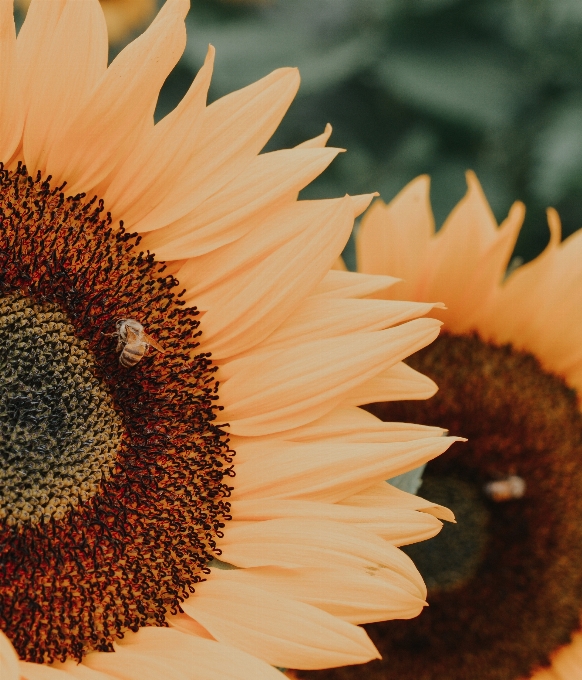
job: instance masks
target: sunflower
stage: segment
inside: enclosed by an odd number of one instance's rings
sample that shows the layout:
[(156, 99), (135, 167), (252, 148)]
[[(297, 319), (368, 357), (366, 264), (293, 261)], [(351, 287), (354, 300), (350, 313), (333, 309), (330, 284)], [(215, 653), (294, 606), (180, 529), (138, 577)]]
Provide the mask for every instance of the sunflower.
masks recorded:
[[(422, 493), (432, 500), (450, 503), (460, 523), (432, 541), (409, 549), (427, 582), (430, 607), (417, 621), (380, 623), (368, 629), (387, 662), (370, 664), (366, 677), (405, 680), (579, 680), (582, 676), (582, 634), (578, 632), (582, 607), (582, 471), (582, 419), (578, 405), (582, 388), (581, 311), (582, 272), (580, 255), (582, 231), (561, 242), (559, 218), (549, 209), (550, 243), (538, 259), (519, 267), (508, 266), (524, 214), (524, 205), (516, 202), (499, 228), (474, 173), (467, 173), (468, 191), (436, 234), (429, 198), (429, 180), (425, 175), (411, 182), (388, 206), (377, 200), (365, 217), (357, 236), (358, 269), (361, 273), (399, 276), (403, 281), (377, 296), (389, 300), (393, 294), (416, 302), (442, 298), (448, 309), (435, 311), (444, 322), (444, 333), (433, 345), (411, 358), (410, 365), (439, 381), (440, 393), (428, 402), (376, 403), (368, 408), (383, 418), (413, 417), (425, 424), (441, 423), (468, 435), (469, 443), (463, 451), (452, 450), (427, 467)], [(360, 677), (347, 670), (328, 677)]]
[[(118, 46), (125, 43), (137, 31), (147, 25), (154, 15), (157, 7), (156, 0), (100, 0), (107, 26), (109, 42), (113, 45)], [(16, 6), (26, 13), (32, 0), (16, 0)]]
[(324, 147), (331, 129), (298, 147), (259, 155), (295, 95), (300, 80), (295, 69), (280, 69), (254, 84), (206, 106), (213, 61), (213, 48), (181, 104), (155, 127), (152, 119), (159, 88), (184, 49), (187, 0), (167, 0), (148, 30), (107, 65), (107, 32), (98, 0), (33, 1), (16, 41), (11, 2), (0, 2), (3, 104), (0, 114), (0, 420), (2, 466), (0, 492), (0, 648), (2, 680), (169, 677), (231, 680), (282, 677), (276, 667), (321, 668), (373, 659), (378, 653), (359, 623), (417, 615), (425, 604), (425, 584), (401, 546), (436, 535), (451, 511), (400, 491), (384, 482), (441, 454), (454, 442), (437, 427), (383, 422), (357, 407), (373, 400), (427, 397), (435, 391), (434, 382), (402, 364), (402, 360), (437, 337), (440, 321), (423, 317), (434, 304), (368, 299), (395, 280), (331, 270), (369, 196), (298, 202), (297, 193), (329, 164), (339, 150)]

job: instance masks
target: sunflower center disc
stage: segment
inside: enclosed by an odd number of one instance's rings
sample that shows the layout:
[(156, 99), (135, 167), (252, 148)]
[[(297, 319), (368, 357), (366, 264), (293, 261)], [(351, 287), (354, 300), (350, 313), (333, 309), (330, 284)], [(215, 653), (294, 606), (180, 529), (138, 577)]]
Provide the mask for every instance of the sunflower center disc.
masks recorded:
[(475, 576), (484, 556), (488, 537), (489, 513), (479, 488), (453, 476), (433, 476), (425, 473), (420, 493), (434, 502), (450, 508), (455, 514), (457, 524), (445, 523), (442, 530), (434, 539), (403, 547), (403, 549), (412, 559), (423, 576), (428, 589), (431, 593), (452, 591), (464, 585)]
[[(197, 311), (184, 305), (177, 281), (153, 255), (138, 250), (139, 238), (114, 225), (101, 200), (62, 194), (62, 187), (53, 187), (40, 176), (30, 177), (23, 166), (9, 172), (0, 165), (0, 630), (9, 638), (21, 659), (37, 663), (81, 659), (90, 651), (114, 651), (113, 643), (125, 633), (146, 626), (164, 626), (205, 576), (206, 565), (218, 554), (217, 542), (230, 515), (230, 478), (234, 476), (232, 454), (226, 434), (216, 424), (218, 389), (209, 352), (199, 352)], [(135, 319), (166, 351), (148, 353), (129, 369), (121, 364), (115, 330), (119, 319)]]
[(29, 522), (34, 524), (64, 517), (67, 511), (96, 493), (102, 479), (107, 478), (114, 463), (121, 432), (121, 424), (108, 395), (92, 372), (93, 359), (85, 348), (86, 343), (76, 337), (73, 327), (56, 305), (38, 305), (24, 297), (16, 294), (0, 299), (0, 457), (2, 465), (0, 472), (0, 517), (10, 526)]
[[(430, 400), (376, 404), (368, 408), (384, 420), (422, 423), (447, 427), (452, 434), (466, 436), (468, 443), (456, 445), (429, 465), (419, 495), (437, 502), (451, 503), (465, 529), (451, 525), (444, 534), (411, 549), (428, 552), (433, 541), (437, 562), (427, 565), (427, 554), (418, 561), (419, 569), (428, 582), (428, 606), (419, 617), (408, 621), (392, 621), (366, 626), (384, 659), (367, 664), (364, 675), (360, 666), (315, 674), (318, 678), (365, 678), (372, 680), (520, 680), (530, 678), (534, 671), (549, 664), (553, 652), (570, 641), (572, 633), (579, 627), (582, 593), (582, 420), (574, 393), (560, 379), (543, 371), (535, 358), (506, 346), (497, 348), (471, 336), (444, 336), (408, 360), (411, 366), (434, 379), (440, 391)], [(515, 475), (526, 481), (524, 497), (497, 503), (485, 493), (486, 484)], [(450, 557), (458, 560), (457, 568), (442, 557), (439, 539), (449, 546)]]

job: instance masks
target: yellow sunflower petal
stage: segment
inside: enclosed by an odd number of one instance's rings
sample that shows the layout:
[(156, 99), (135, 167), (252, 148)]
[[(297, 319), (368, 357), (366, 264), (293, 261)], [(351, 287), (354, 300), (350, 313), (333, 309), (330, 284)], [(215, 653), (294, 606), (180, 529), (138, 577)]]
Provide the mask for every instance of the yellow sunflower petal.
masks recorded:
[[(33, 101), (34, 91), (36, 83), (38, 66), (50, 48), (60, 15), (65, 7), (67, 0), (54, 0), (54, 2), (44, 2), (35, 0), (29, 10), (17, 38), (17, 59), (18, 77), (22, 98), (21, 102), (25, 112), (29, 109)], [(13, 3), (3, 2), (4, 9)], [(12, 16), (12, 6), (9, 12)]]
[(434, 221), (429, 196), (430, 179), (426, 176), (422, 176), (409, 183), (387, 207), (381, 200), (375, 202), (363, 221), (356, 239), (358, 266), (359, 271), (373, 274), (390, 275), (403, 279), (396, 288), (397, 294), (406, 300), (414, 297), (414, 288), (421, 285), (422, 268), (428, 252), (429, 241), (434, 232)]
[[(233, 434), (257, 435), (296, 427), (325, 414), (338, 404), (349, 391), (433, 340), (438, 334), (440, 323), (431, 319), (417, 319), (392, 329), (318, 341), (281, 351), (255, 355), (231, 362), (221, 368), (222, 389), (221, 398), (225, 407), (222, 416)], [(310, 362), (304, 361), (307, 353), (312, 357)]]
[(200, 584), (194, 597), (185, 601), (182, 606), (185, 612), (201, 623), (218, 640), (258, 656), (274, 666), (313, 669), (331, 667), (365, 662), (378, 657), (377, 651), (363, 629), (348, 623), (317, 608), (247, 583), (216, 579)]
[(531, 677), (531, 680), (576, 680), (582, 676), (582, 633), (576, 633), (573, 638), (571, 643), (557, 652), (552, 661), (552, 667), (549, 669), (544, 669), (537, 672)]
[[(44, 173), (51, 148), (63, 130), (63, 122), (72, 119), (88, 99), (92, 91), (103, 76), (107, 68), (108, 46), (106, 25), (98, 0), (69, 0), (62, 9), (40, 62), (41, 68), (36, 70), (32, 85), (31, 101), (27, 110), (23, 138), (24, 157), (28, 168), (32, 171), (39, 170)], [(56, 6), (49, 17), (44, 16), (47, 11), (35, 10), (36, 1), (31, 8), (25, 22), (47, 19), (51, 25), (58, 3), (43, 3)]]
[(20, 85), (18, 77), (17, 64), (17, 51), (15, 27), (12, 9), (12, 3), (3, 1), (0, 5), (0, 87), (3, 94), (3, 103), (0, 112), (0, 156), (7, 162), (11, 159), (21, 140), (22, 131), (24, 120), (24, 108), (22, 104)]
[[(203, 308), (209, 310), (205, 316), (205, 342), (212, 344), (214, 357), (219, 360), (238, 354), (258, 344), (285, 320), (331, 266), (351, 229), (353, 221), (350, 199), (346, 197), (337, 201), (321, 202), (323, 209), (317, 219), (298, 219), (302, 211), (295, 210), (292, 220), (280, 222), (276, 230), (278, 246), (268, 253), (269, 239), (263, 244), (264, 250), (251, 266), (239, 269), (218, 285), (199, 295)], [(297, 202), (296, 207), (305, 207)]]
[(257, 350), (284, 349), (300, 342), (306, 342), (358, 332), (364, 332), (383, 329), (425, 315), (436, 306), (430, 303), (415, 303), (387, 300), (362, 300), (325, 298), (321, 296), (311, 296), (271, 334), (257, 346)]
[(444, 452), (458, 438), (438, 437), (409, 442), (397, 442), (386, 444), (356, 444), (332, 442), (294, 443), (279, 443), (274, 439), (269, 452), (246, 461), (235, 466), (237, 482), (232, 498), (237, 499), (267, 498), (298, 499), (331, 502), (336, 502), (379, 481), (396, 476), (423, 464)]
[(532, 319), (536, 317), (539, 303), (544, 291), (544, 284), (555, 267), (561, 236), (561, 227), (558, 215), (553, 211), (548, 211), (548, 220), (550, 231), (550, 241), (544, 252), (536, 259), (520, 267), (512, 273), (498, 295), (498, 300), (485, 321), (480, 324), (484, 329), (485, 336), (501, 343), (512, 341), (519, 348), (527, 347), (527, 340), (533, 337), (530, 328)]
[(355, 524), (385, 539), (396, 546), (406, 545), (430, 538), (438, 533), (442, 527), (442, 523), (435, 517), (429, 514), (401, 508), (391, 508), (379, 505), (368, 507), (350, 506), (338, 503), (323, 503), (311, 501), (283, 500), (266, 498), (255, 500), (233, 500), (232, 505), (233, 522), (258, 521), (289, 517), (303, 517), (307, 519), (327, 519)]
[[(389, 422), (384, 422), (362, 409), (341, 405), (334, 409), (324, 416), (303, 426), (282, 433), (282, 438), (286, 441), (311, 441), (325, 439), (332, 441), (340, 441), (366, 443), (400, 441), (405, 441), (427, 437), (437, 437), (447, 433), (441, 428), (407, 423)], [(244, 445), (245, 438), (235, 438), (233, 440)], [(256, 445), (257, 438), (253, 438), (252, 447)]]
[(357, 624), (397, 618), (410, 618), (418, 615), (426, 604), (422, 599), (408, 592), (398, 584), (376, 578), (371, 574), (348, 568), (342, 569), (301, 568), (297, 569), (284, 569), (276, 567), (258, 567), (260, 568), (227, 570), (213, 569), (211, 579), (227, 581), (252, 585), (313, 606), (351, 623)]
[(408, 366), (404, 362), (399, 363), (385, 370), (347, 393), (344, 400), (345, 405), (364, 405), (379, 402), (400, 400), (427, 399), (434, 395), (438, 389), (437, 385), (431, 379)]
[(296, 69), (279, 69), (260, 81), (216, 101), (206, 109), (199, 137), (200, 142), (185, 165), (176, 170), (175, 181), (172, 189), (156, 207), (133, 227), (140, 233), (155, 230), (177, 221), (195, 209), (242, 173), (272, 135), (293, 99), (299, 86), (299, 76)]
[(352, 496), (342, 499), (341, 504), (360, 507), (379, 507), (386, 508), (395, 507), (412, 509), (431, 514), (438, 518), (453, 522), (455, 521), (454, 515), (449, 509), (426, 500), (420, 497), (406, 492), (396, 488), (387, 483), (381, 483), (372, 486)]
[(176, 171), (187, 163), (200, 133), (200, 122), (206, 108), (206, 97), (212, 74), (215, 51), (210, 45), (205, 61), (188, 91), (176, 108), (154, 127), (141, 143), (136, 152), (132, 154), (116, 173), (105, 193), (104, 199), (111, 208), (112, 214), (123, 216), (125, 224), (130, 225), (151, 211), (170, 190), (174, 184)]
[(355, 526), (327, 520), (317, 520), (307, 521), (303, 519), (283, 518), (259, 522), (254, 522), (234, 527), (220, 542), (221, 560), (242, 568), (273, 566), (287, 568), (310, 567), (329, 568), (330, 563), (337, 567), (347, 567), (361, 570), (400, 584), (407, 584), (408, 591), (425, 600), (426, 587), (412, 560), (396, 547), (372, 533)]
[(157, 680), (167, 677), (178, 680), (281, 680), (281, 673), (256, 657), (232, 646), (166, 628), (143, 628), (136, 634), (129, 634), (121, 641), (116, 644), (115, 654), (95, 653), (88, 655), (82, 663), (88, 667), (111, 675), (122, 680)]
[(277, 151), (261, 155), (249, 163), (245, 171), (223, 188), (223, 192), (210, 197), (193, 211), (164, 229), (151, 232), (144, 237), (144, 244), (158, 253), (160, 257), (169, 260), (176, 258), (197, 256), (230, 242), (243, 235), (242, 228), (248, 227), (261, 218), (268, 217), (281, 205), (295, 199), (297, 193), (319, 175), (337, 155), (338, 149), (326, 148), (322, 149), (294, 149)]
[(0, 630), (0, 677), (4, 680), (19, 680), (20, 674), (18, 657), (12, 645), (6, 636)]
[(143, 135), (153, 124), (152, 118), (160, 87), (182, 53), (186, 38), (184, 19), (189, 7), (189, 0), (167, 0), (159, 14), (146, 31), (119, 54), (68, 125), (64, 127), (49, 152), (46, 167), (57, 183), (67, 180), (68, 191), (72, 193), (82, 190), (89, 191), (108, 177), (117, 165), (126, 159)]
[(313, 138), (305, 141), (297, 145), (295, 148), (321, 148), (325, 147), (331, 135), (332, 131), (332, 126), (328, 123), (325, 128), (324, 132), (320, 135)]
[(377, 276), (351, 272), (340, 270), (331, 270), (314, 290), (313, 294), (328, 298), (362, 298), (370, 296), (385, 290), (397, 283), (399, 279), (388, 276)]
[(20, 671), (20, 677), (24, 680), (71, 680), (71, 676), (66, 671), (45, 665), (31, 663), (22, 661), (19, 663)]
[(71, 659), (69, 659), (64, 662), (56, 662), (51, 666), (58, 670), (63, 671), (69, 675), (69, 680), (75, 678), (78, 680), (111, 680), (114, 676), (92, 669), (82, 663), (79, 663)]
[[(503, 231), (499, 229), (478, 180), (473, 173), (467, 172), (468, 191), (466, 195), (456, 206), (431, 244), (430, 263), (428, 267), (428, 275), (419, 291), (420, 300), (427, 296), (444, 301), (447, 306), (452, 309), (459, 307), (459, 317), (463, 312), (462, 303), (467, 291), (467, 284), (472, 281), (485, 253), (494, 248), (497, 239), (502, 238), (504, 243), (500, 251), (501, 256), (508, 259), (513, 247), (521, 221), (518, 215), (505, 224), (510, 228)], [(502, 276), (507, 262), (498, 262), (497, 280), (492, 281), (491, 285), (498, 283)], [(445, 301), (442, 294), (448, 296)]]

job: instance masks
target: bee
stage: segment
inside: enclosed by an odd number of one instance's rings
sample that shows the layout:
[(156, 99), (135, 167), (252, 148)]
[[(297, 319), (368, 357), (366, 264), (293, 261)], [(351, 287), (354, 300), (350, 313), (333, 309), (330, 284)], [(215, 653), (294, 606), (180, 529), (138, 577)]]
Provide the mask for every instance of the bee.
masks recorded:
[(484, 488), (486, 495), (496, 502), (502, 502), (510, 500), (522, 498), (524, 496), (526, 488), (526, 482), (520, 477), (515, 475), (511, 475), (503, 479), (487, 483)]
[(165, 353), (165, 351), (159, 343), (145, 333), (143, 326), (138, 321), (131, 319), (119, 319), (116, 324), (116, 331), (113, 335), (118, 337), (116, 351), (121, 352), (119, 356), (119, 363), (126, 368), (130, 368), (139, 362), (147, 352), (149, 346), (153, 347), (160, 352)]

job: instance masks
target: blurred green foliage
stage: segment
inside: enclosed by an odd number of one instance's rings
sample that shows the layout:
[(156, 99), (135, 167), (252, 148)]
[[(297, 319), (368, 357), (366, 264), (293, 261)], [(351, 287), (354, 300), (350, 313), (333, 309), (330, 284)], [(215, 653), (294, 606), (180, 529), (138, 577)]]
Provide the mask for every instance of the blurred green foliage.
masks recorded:
[(289, 147), (321, 132), (328, 121), (335, 127), (330, 144), (348, 149), (303, 195), (308, 198), (378, 190), (387, 202), (416, 175), (428, 172), (432, 177), (432, 199), (438, 225), (465, 191), (464, 172), (468, 167), (476, 170), (498, 219), (503, 219), (514, 199), (524, 200), (529, 213), (515, 254), (529, 260), (547, 243), (546, 205), (559, 209), (567, 235), (582, 226), (582, 0), (275, 0), (253, 4), (221, 0), (193, 0), (187, 23), (189, 38), (184, 57), (163, 88), (157, 117), (174, 107), (203, 61), (209, 41), (216, 47), (217, 54), (211, 99), (248, 84), (280, 66), (299, 66), (303, 80), (299, 95), (268, 148)]

